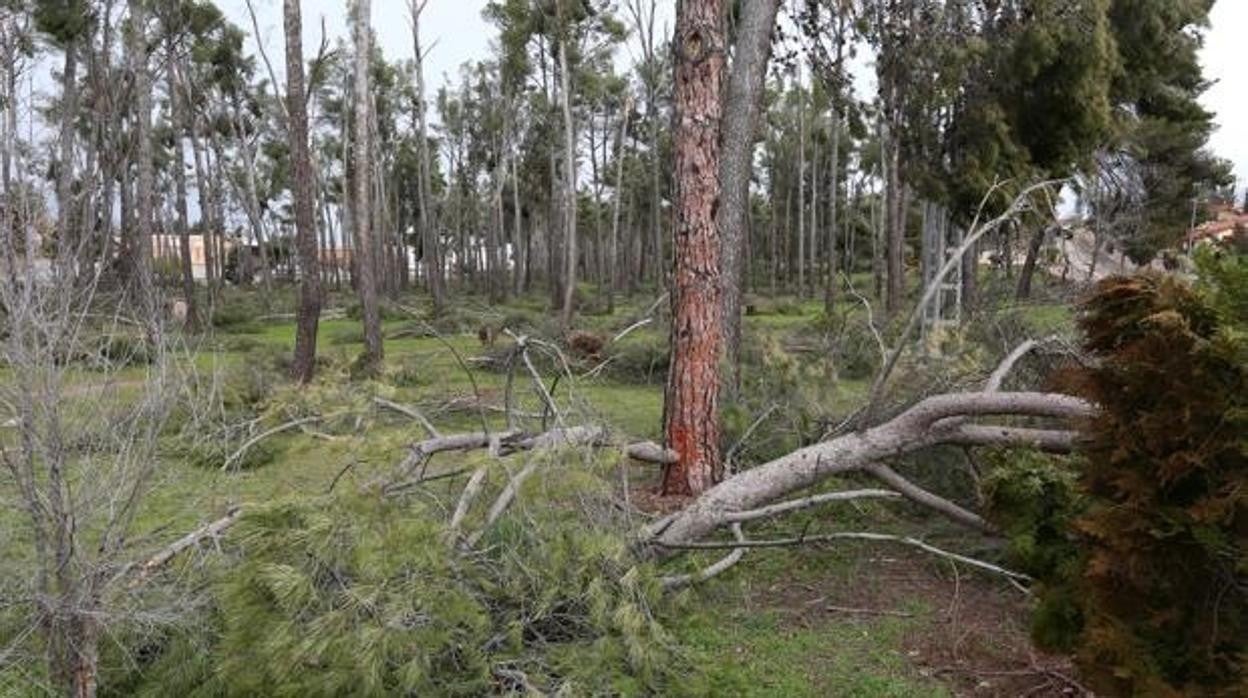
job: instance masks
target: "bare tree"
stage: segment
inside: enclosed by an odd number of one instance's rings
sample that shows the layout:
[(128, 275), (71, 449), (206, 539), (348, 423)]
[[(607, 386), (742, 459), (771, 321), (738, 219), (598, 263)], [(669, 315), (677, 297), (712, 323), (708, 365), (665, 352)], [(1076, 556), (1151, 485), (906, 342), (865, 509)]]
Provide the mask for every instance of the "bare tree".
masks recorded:
[[(51, 278), (37, 280), (33, 274), (0, 279), (0, 304), (7, 310), (0, 357), (10, 374), (0, 385), (3, 430), (13, 429), (14, 438), (0, 439), (0, 504), (20, 514), (18, 539), (29, 546), (2, 574), (5, 589), (16, 589), (16, 598), (5, 599), (24, 611), (30, 630), (4, 639), (0, 657), (44, 648), (48, 677), (59, 693), (84, 698), (96, 695), (99, 649), (105, 630), (116, 631), (135, 618), (131, 604), (136, 600), (123, 583), (134, 555), (132, 527), (146, 494), (154, 487), (160, 461), (158, 439), (175, 396), (175, 371), (153, 298), (143, 290), (102, 314), (95, 312), (99, 272), (77, 280), (73, 261), (53, 267)], [(138, 379), (121, 371), (134, 363), (145, 366)]]
[(306, 384), (312, 379), (315, 371), (316, 345), (321, 303), (320, 273), (315, 222), (315, 192), (308, 139), (308, 118), (303, 63), (301, 7), (300, 0), (284, 0), (284, 22), (286, 55), (288, 134), (291, 151), (296, 234), (300, 271), (300, 298), (292, 374), (296, 380)]

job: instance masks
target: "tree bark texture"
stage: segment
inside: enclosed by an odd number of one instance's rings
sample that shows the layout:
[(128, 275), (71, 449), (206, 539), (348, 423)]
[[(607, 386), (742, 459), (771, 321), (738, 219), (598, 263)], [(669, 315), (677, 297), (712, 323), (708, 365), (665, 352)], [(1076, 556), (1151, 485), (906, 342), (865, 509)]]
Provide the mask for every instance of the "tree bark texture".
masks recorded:
[(308, 119), (303, 65), (302, 28), (300, 0), (284, 0), (284, 19), (287, 84), (286, 93), (292, 167), (296, 241), (300, 272), (299, 302), (295, 346), (291, 377), (302, 383), (310, 382), (314, 376), (318, 327), (321, 308), (321, 279), (315, 219), (315, 194), (308, 138)]
[(665, 433), (668, 447), (679, 455), (680, 461), (666, 468), (663, 483), (664, 494), (697, 495), (709, 488), (715, 480), (720, 464), (720, 436), (718, 420), (719, 364), (722, 347), (722, 308), (720, 304), (720, 249), (716, 218), (720, 195), (719, 170), (719, 139), (722, 114), (721, 87), (725, 59), (722, 3), (717, 0), (685, 0), (680, 4), (674, 43), (676, 55), (675, 84), (675, 180), (677, 185), (672, 296), (671, 359), (665, 402)]
[(368, 371), (379, 370), (384, 357), (378, 309), (375, 247), (370, 222), (372, 203), (370, 180), (371, 163), (370, 158), (370, 106), (371, 4), (370, 0), (355, 0), (354, 43), (355, 48), (354, 71), (354, 102), (355, 120), (354, 159), (355, 191), (353, 216), (355, 224), (355, 257), (359, 277), (357, 283), (363, 314), (365, 355), (364, 360)]
[(780, 0), (755, 0), (744, 5), (738, 25), (732, 64), (726, 91), (721, 136), (720, 182), (721, 198), (717, 221), (721, 238), (721, 265), (724, 335), (727, 359), (734, 373), (734, 387), (739, 381), (739, 357), (741, 337), (741, 309), (745, 269), (743, 263), (749, 200), (749, 186), (756, 132), (778, 8)]

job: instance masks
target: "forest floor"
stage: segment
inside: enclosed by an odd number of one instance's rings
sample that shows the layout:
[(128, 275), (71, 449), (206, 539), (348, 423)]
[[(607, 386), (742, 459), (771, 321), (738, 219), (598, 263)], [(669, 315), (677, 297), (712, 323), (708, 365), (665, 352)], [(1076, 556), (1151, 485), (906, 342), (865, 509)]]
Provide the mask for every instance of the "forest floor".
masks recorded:
[[(673, 630), (701, 666), (714, 666), (712, 692), (721, 695), (794, 696), (1072, 696), (1067, 663), (1036, 653), (1027, 637), (1027, 599), (1006, 584), (903, 549), (850, 544), (752, 552), (734, 571), (692, 592), (698, 609)], [(412, 421), (363, 399), (349, 368), (362, 347), (359, 321), (341, 316), (321, 322), (319, 340), (323, 369), (313, 389), (303, 394), (284, 384), (284, 361), (293, 346), (293, 319), (254, 320), (241, 311), (232, 321), (220, 312), (217, 332), (190, 349), (200, 382), (263, 394), (255, 407), (268, 427), (308, 412), (351, 415), (307, 430), (292, 430), (264, 440), (262, 458), (249, 467), (223, 470), (172, 452), (137, 525), (141, 540), (168, 541), (235, 506), (327, 491), (332, 486), (363, 485), (391, 471), (410, 443), (425, 437)], [(473, 430), (484, 420), (501, 429), (506, 374), (496, 366), (509, 338), (486, 347), (477, 337), (480, 326), (513, 327), (539, 338), (555, 332), (541, 297), (527, 297), (497, 308), (482, 302), (461, 302), (447, 318), (426, 323), (394, 305), (385, 322), (387, 372), (364, 391), (418, 409), (444, 433)], [(847, 371), (814, 390), (826, 368), (806, 364), (818, 353), (822, 303), (760, 298), (746, 324), (746, 342), (759, 370), (744, 374), (745, 389), (767, 392), (727, 416), (729, 434), (740, 436), (769, 403), (784, 400), (819, 405), (762, 425), (738, 453), (740, 468), (768, 459), (819, 436), (822, 425), (850, 412), (863, 399), (869, 375)], [(575, 380), (555, 388), (569, 423), (600, 423), (631, 438), (658, 439), (666, 346), (662, 319), (637, 329), (610, 349), (605, 368), (598, 357), (573, 358)], [(909, 512), (889, 513), (863, 507), (822, 513), (820, 522), (853, 527), (869, 518), (876, 531), (902, 527), (957, 544), (966, 534)], [(623, 302), (613, 316), (583, 316), (580, 327), (608, 339), (641, 318), (654, 299), (638, 297)], [(1043, 303), (1016, 310), (1026, 331), (1043, 334), (1070, 328), (1070, 310), (1060, 303)], [(0, 518), (0, 566), (21, 561), (24, 540), (8, 520), (12, 512)], [(658, 472), (632, 467), (634, 499), (644, 503)], [(125, 390), (142, 383), (143, 366), (115, 373), (113, 387)], [(518, 411), (538, 412), (541, 407), (527, 384), (516, 390)], [(467, 467), (485, 456), (448, 454), (437, 465), (447, 470)], [(70, 386), (69, 396), (91, 398), (90, 376), (84, 372), (83, 386)], [(1001, 334), (1009, 323), (996, 317), (985, 338)], [(847, 304), (845, 319), (859, 312)]]

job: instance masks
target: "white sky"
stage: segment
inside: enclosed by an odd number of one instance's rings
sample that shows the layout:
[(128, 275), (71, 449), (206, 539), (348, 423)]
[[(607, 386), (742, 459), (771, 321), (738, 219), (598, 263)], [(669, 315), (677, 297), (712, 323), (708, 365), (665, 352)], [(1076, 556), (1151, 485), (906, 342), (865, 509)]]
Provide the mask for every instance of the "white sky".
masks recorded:
[(1232, 161), (1241, 187), (1248, 182), (1248, 73), (1245, 69), (1248, 63), (1245, 58), (1248, 47), (1243, 41), (1243, 28), (1248, 25), (1248, 0), (1218, 0), (1212, 12), (1212, 28), (1207, 36), (1202, 58), (1207, 78), (1216, 82), (1202, 100), (1205, 106), (1216, 113), (1219, 129), (1211, 138), (1211, 148), (1219, 155)]

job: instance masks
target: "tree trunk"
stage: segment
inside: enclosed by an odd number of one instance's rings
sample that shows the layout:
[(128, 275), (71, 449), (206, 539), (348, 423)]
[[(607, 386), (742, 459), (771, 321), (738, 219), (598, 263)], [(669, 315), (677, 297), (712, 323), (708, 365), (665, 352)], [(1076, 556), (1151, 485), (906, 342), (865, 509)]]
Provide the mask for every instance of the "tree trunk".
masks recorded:
[[(561, 325), (565, 330), (570, 328), (575, 299), (578, 256), (577, 249), (577, 225), (575, 129), (571, 105), (571, 79), (567, 54), (567, 38), (560, 42), (558, 57), (560, 73), (560, 101), (563, 117), (564, 153), (564, 189), (563, 193), (564, 247), (565, 256), (564, 267), (564, 283), (561, 313)], [(561, 6), (562, 0), (556, 0), (557, 5)]]
[(615, 295), (620, 279), (620, 273), (618, 269), (618, 251), (621, 208), (624, 197), (623, 186), (624, 157), (629, 117), (632, 107), (632, 100), (630, 96), (625, 98), (621, 114), (619, 136), (616, 151), (616, 166), (615, 189), (613, 203), (611, 238), (609, 242), (606, 287), (607, 285), (607, 314), (615, 314)]
[(362, 308), (365, 352), (363, 359), (366, 373), (379, 372), (384, 356), (378, 307), (375, 247), (370, 226), (371, 205), (370, 166), (370, 102), (371, 0), (355, 0), (353, 29), (355, 53), (354, 60), (354, 96), (355, 136), (354, 141), (355, 203), (354, 207), (356, 254), (359, 276), (357, 285)]
[(838, 282), (838, 215), (840, 159), (840, 135), (841, 127), (839, 110), (835, 103), (832, 109), (831, 132), (830, 182), (828, 192), (828, 213), (826, 246), (827, 264), (824, 304), (826, 316), (832, 317), (835, 306)]
[(425, 89), (423, 69), (424, 51), (421, 46), (419, 29), (420, 16), (428, 0), (409, 0), (414, 54), (415, 59), (414, 68), (416, 84), (416, 107), (418, 131), (417, 153), (419, 162), (419, 207), (418, 218), (422, 243), (422, 258), (427, 284), (432, 299), (434, 315), (439, 315), (444, 311), (446, 303), (440, 242), (433, 215), (433, 197), (431, 185), (431, 160), (428, 143)]
[(749, 210), (749, 185), (755, 141), (777, 13), (780, 0), (756, 0), (743, 5), (738, 25), (725, 101), (721, 139), (722, 150), (720, 164), (721, 199), (717, 222), (721, 236), (721, 254), (723, 314), (726, 355), (733, 374), (734, 390), (740, 381), (741, 309), (745, 271), (743, 256)]
[(196, 299), (194, 275), (190, 239), (184, 144), (184, 128), (187, 122), (185, 117), (184, 102), (178, 89), (179, 73), (175, 58), (171, 53), (167, 68), (167, 76), (174, 141), (173, 146), (173, 161), (171, 165), (174, 174), (178, 233), (180, 245), (180, 262), (184, 300), (187, 305), (186, 326), (189, 331), (197, 331), (199, 320), (199, 311)]
[(76, 260), (78, 241), (73, 222), (73, 183), (75, 131), (77, 112), (77, 74), (79, 41), (75, 39), (66, 42), (64, 49), (64, 65), (62, 77), (62, 95), (56, 184), (57, 210), (58, 262), (71, 269)]
[(306, 384), (311, 381), (315, 372), (317, 333), (321, 308), (321, 281), (315, 221), (316, 200), (308, 138), (308, 121), (303, 62), (301, 9), (299, 0), (283, 0), (287, 84), (286, 95), (289, 128), (288, 133), (291, 154), (297, 255), (299, 262), (299, 302), (294, 354), (291, 371), (293, 380)]
[(679, 460), (664, 471), (663, 492), (669, 495), (697, 495), (709, 488), (717, 478), (720, 465), (720, 435), (718, 419), (719, 364), (722, 347), (722, 308), (720, 304), (720, 250), (715, 218), (720, 196), (719, 173), (719, 139), (722, 114), (721, 87), (725, 57), (722, 2), (718, 0), (684, 0), (680, 6), (675, 35), (675, 152), (674, 175), (677, 187), (672, 294), (671, 362), (664, 409), (666, 444), (679, 455)]
[(135, 232), (133, 236), (133, 247), (129, 251), (131, 256), (130, 267), (143, 295), (149, 295), (152, 287), (150, 259), (151, 254), (154, 176), (153, 171), (153, 152), (151, 140), (151, 87), (148, 69), (147, 42), (145, 33), (141, 28), (146, 27), (146, 15), (143, 0), (129, 0), (129, 10), (133, 26), (140, 29), (132, 32), (129, 48), (134, 83), (135, 117), (135, 140), (137, 144), (137, 178), (134, 207)]
[(806, 134), (805, 113), (806, 99), (804, 88), (801, 83), (801, 67), (799, 62), (797, 88), (799, 97), (798, 112), (798, 126), (799, 130), (797, 175), (798, 181), (797, 226), (797, 261), (796, 273), (798, 290), (797, 294), (799, 299), (805, 298), (806, 294), (805, 273), (806, 241), (805, 226), (806, 192), (805, 182), (806, 172)]
[(905, 206), (900, 173), (900, 134), (891, 128), (888, 133), (888, 142), (887, 155), (888, 159), (886, 237), (887, 285), (886, 308), (890, 315), (900, 310), (904, 300), (905, 286), (904, 271)]
[(1048, 230), (1041, 224), (1030, 238), (1024, 264), (1020, 272), (1016, 293), (1016, 300), (1024, 300), (1030, 298), (1033, 277), (1037, 266), (1040, 253)]

